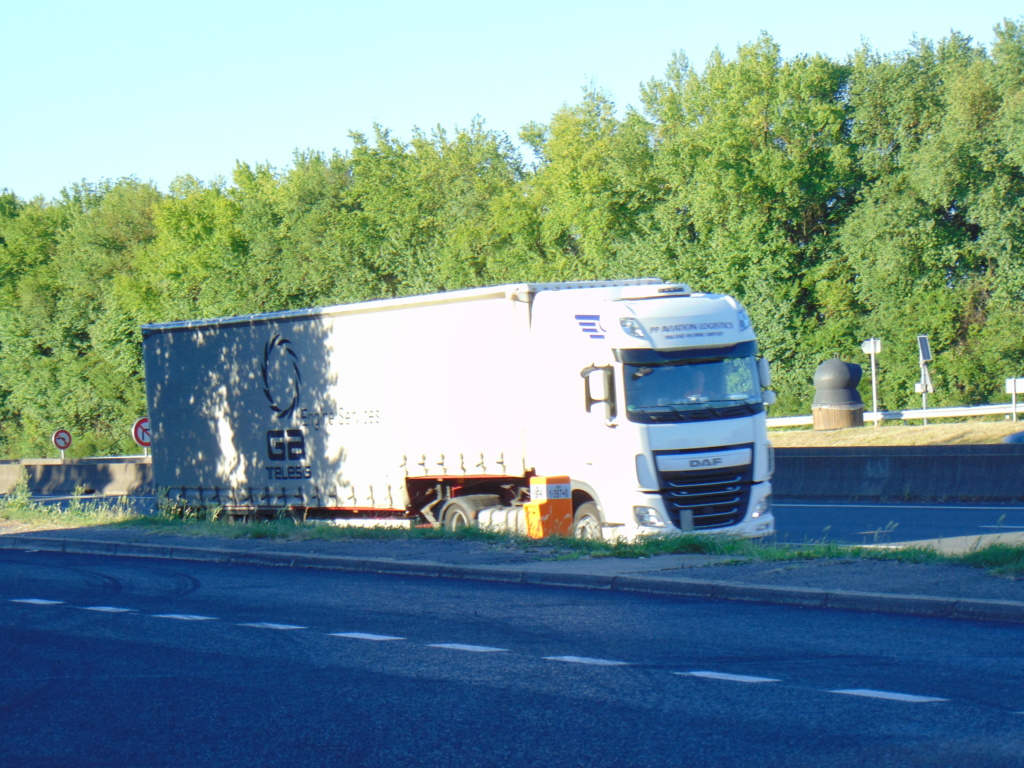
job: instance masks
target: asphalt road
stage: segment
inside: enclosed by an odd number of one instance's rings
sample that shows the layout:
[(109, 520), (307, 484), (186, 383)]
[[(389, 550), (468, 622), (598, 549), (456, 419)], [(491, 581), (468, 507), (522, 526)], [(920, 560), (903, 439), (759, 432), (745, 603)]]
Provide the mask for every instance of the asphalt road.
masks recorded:
[(0, 762), (4, 766), (344, 765), (349, 766), (750, 766), (1024, 766), (1024, 628), (1017, 626), (488, 583), (13, 551), (0, 553)]
[(1007, 532), (1024, 531), (1024, 505), (895, 502), (891, 503), (824, 502), (791, 500), (777, 500), (774, 505), (779, 541), (798, 543), (827, 540), (853, 544), (867, 544), (929, 540)]

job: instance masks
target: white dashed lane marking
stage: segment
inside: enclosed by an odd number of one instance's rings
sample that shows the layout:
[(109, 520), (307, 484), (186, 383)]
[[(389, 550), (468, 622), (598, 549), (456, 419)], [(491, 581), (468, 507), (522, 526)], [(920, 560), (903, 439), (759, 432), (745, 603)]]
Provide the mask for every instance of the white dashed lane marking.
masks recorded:
[(950, 700), (943, 698), (931, 697), (900, 693), (868, 689), (840, 689), (829, 691), (832, 693), (846, 695), (911, 703), (922, 703), (945, 702)]
[(135, 612), (133, 609), (110, 606), (88, 606), (81, 609), (90, 611), (116, 614), (119, 613), (128, 613)]
[[(837, 694), (907, 703), (926, 703), (949, 702), (951, 699), (871, 689), (835, 689), (828, 692)], [(750, 684), (780, 682), (777, 678), (762, 677), (704, 670), (695, 670), (684, 672), (673, 672), (674, 675)], [(570, 655), (541, 657), (543, 660), (595, 666), (631, 666), (630, 662), (618, 660)], [(457, 643), (435, 643), (426, 647), (480, 653), (498, 653), (509, 652), (507, 648)], [(332, 637), (381, 642), (407, 640), (403, 637), (354, 631), (330, 633)], [(305, 626), (267, 622), (240, 623), (239, 626), (285, 631), (309, 629)], [(217, 621), (216, 617), (202, 615), (169, 613), (165, 614), (152, 614), (152, 617), (194, 622)], [(113, 606), (80, 606), (81, 610), (113, 614), (138, 613), (135, 609)], [(64, 601), (35, 598), (16, 598), (8, 602), (41, 606), (65, 605)], [(1012, 714), (1024, 716), (1024, 710)]]
[(394, 641), (403, 640), (406, 638), (395, 636), (356, 632), (341, 632), (339, 633), (331, 633), (330, 636), (371, 641)]
[(428, 644), (428, 647), (443, 649), (456, 650), (480, 653), (507, 652), (507, 649), (494, 647), (476, 645), (453, 643), (442, 643), (440, 644)]
[(761, 677), (708, 671), (690, 671), (688, 672), (675, 672), (674, 674), (682, 676), (689, 676), (701, 678), (743, 683), (760, 683), (779, 682), (779, 680), (774, 678)]
[(629, 662), (596, 658), (573, 656), (546, 656), (543, 660), (557, 661), (598, 666), (624, 666), (629, 664)]

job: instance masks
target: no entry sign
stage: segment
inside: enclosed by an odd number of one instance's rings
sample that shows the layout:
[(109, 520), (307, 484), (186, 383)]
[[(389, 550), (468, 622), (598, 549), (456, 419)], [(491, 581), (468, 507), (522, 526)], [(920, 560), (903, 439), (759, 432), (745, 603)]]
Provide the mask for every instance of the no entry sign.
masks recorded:
[(132, 431), (132, 436), (135, 442), (141, 447), (147, 448), (151, 446), (150, 422), (147, 416), (139, 419), (134, 423)]
[(72, 440), (71, 434), (65, 429), (59, 429), (52, 435), (52, 441), (55, 446), (62, 451), (70, 447)]

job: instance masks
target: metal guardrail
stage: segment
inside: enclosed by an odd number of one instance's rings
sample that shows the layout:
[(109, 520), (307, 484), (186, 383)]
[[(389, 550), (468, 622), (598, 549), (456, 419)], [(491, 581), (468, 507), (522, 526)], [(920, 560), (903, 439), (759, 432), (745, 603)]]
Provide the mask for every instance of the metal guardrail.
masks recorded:
[[(936, 419), (945, 418), (966, 418), (982, 416), (1011, 414), (1015, 422), (1020, 408), (1011, 403), (1002, 404), (943, 408), (911, 409), (899, 411), (864, 412), (864, 422)], [(813, 424), (813, 416), (795, 416), (791, 417), (767, 418), (768, 429), (794, 426), (808, 426)]]

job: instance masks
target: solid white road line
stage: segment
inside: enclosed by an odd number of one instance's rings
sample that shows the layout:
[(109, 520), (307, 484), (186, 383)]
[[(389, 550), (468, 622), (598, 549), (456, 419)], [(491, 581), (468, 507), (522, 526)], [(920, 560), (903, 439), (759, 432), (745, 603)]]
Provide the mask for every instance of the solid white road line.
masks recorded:
[(331, 633), (330, 636), (371, 641), (392, 641), (403, 640), (406, 638), (395, 636), (383, 635), (358, 632), (343, 632), (339, 633)]
[(454, 643), (443, 643), (441, 644), (428, 644), (427, 647), (456, 650), (481, 653), (500, 652), (507, 652), (507, 649), (494, 647), (474, 645)]
[(48, 600), (42, 599), (28, 598), (26, 599), (11, 599), (10, 602), (37, 605), (59, 605), (63, 604), (63, 601)]
[(558, 661), (590, 665), (605, 666), (617, 666), (628, 665), (628, 662), (596, 658), (573, 656), (547, 656), (549, 657), (542, 657), (546, 660)]
[(307, 628), (303, 626), (269, 623), (259, 622), (261, 623), (245, 623), (239, 624), (239, 626), (277, 630), (283, 631), (292, 630), (302, 630)]
[(946, 702), (948, 699), (915, 695), (868, 689), (840, 689), (829, 691), (832, 693), (854, 696), (871, 698), (912, 703)]
[(213, 617), (187, 614), (158, 614), (153, 617), (187, 621), (206, 621), (217, 620)]
[(672, 673), (677, 675), (719, 680), (744, 683), (758, 683), (779, 682), (778, 679), (708, 671), (692, 671), (688, 672), (678, 672)]

